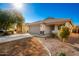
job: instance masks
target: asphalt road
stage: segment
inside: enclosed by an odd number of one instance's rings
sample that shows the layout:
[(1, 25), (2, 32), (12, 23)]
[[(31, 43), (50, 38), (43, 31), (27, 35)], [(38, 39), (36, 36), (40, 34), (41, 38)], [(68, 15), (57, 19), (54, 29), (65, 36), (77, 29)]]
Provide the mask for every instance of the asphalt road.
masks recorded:
[(33, 36), (28, 33), (24, 34), (18, 34), (6, 36), (1, 36), (0, 39), (0, 43), (6, 42), (10, 41), (17, 40), (24, 38), (32, 37)]

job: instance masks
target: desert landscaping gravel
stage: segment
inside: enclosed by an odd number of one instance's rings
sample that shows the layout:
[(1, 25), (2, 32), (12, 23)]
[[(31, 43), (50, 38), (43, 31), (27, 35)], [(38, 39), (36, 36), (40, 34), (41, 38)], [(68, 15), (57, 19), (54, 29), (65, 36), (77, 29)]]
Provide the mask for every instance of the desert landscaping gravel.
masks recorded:
[[(60, 53), (63, 53), (67, 56), (79, 56), (79, 44), (69, 44), (71, 43), (62, 42), (59, 40), (55, 38), (45, 38), (47, 39), (43, 38), (37, 38), (40, 39), (43, 43), (49, 50), (52, 56), (59, 56)], [(77, 47), (75, 46), (77, 45)]]

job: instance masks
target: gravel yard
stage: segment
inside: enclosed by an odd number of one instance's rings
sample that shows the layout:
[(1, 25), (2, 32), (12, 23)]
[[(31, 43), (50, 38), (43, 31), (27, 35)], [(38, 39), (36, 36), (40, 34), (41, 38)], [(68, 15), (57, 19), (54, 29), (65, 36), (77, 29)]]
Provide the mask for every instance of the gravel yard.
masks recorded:
[(62, 42), (59, 40), (55, 38), (46, 38), (48, 39), (43, 38), (39, 38), (40, 40), (41, 41), (42, 41), (44, 45), (48, 48), (52, 56), (57, 56), (61, 53), (64, 53), (68, 56), (79, 56), (79, 44), (78, 43), (76, 44), (77, 43), (73, 44)]

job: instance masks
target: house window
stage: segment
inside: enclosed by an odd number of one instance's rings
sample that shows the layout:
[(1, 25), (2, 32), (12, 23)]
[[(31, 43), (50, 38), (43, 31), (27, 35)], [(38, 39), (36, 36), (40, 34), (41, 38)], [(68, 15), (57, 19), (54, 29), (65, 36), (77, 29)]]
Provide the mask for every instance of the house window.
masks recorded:
[(55, 25), (54, 27), (54, 25), (49, 27), (51, 27), (51, 30), (54, 30)]

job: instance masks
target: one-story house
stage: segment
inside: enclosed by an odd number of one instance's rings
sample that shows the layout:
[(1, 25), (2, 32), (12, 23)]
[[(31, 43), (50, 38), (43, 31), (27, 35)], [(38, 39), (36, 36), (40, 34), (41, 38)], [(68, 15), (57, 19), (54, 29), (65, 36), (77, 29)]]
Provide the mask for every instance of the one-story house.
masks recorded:
[(72, 23), (70, 19), (66, 19), (60, 18), (62, 19), (58, 18), (47, 18), (45, 19), (40, 21), (29, 23), (29, 33), (36, 34), (49, 34), (53, 32), (54, 33), (58, 32), (58, 31), (61, 27), (62, 26), (64, 25), (70, 28), (72, 27)]

